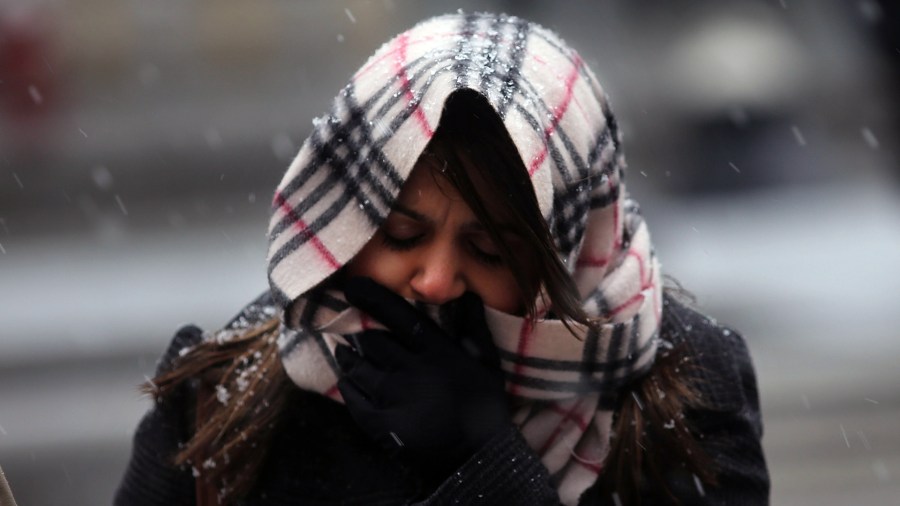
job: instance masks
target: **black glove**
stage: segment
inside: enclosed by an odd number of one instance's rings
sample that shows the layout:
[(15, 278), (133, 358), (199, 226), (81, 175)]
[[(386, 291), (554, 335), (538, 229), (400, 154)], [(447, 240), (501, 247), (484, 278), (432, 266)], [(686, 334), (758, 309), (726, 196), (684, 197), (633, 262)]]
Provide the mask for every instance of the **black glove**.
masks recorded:
[(369, 436), (389, 450), (396, 451), (435, 470), (437, 464), (447, 473), (458, 467), (490, 439), (511, 424), (499, 359), (484, 318), (484, 308), (478, 295), (468, 292), (454, 302), (456, 328), (452, 336), (397, 294), (367, 278), (352, 278), (345, 283), (345, 294), (349, 302), (382, 323), (388, 330), (367, 330), (357, 336), (358, 351), (342, 345), (335, 352), (343, 373), (338, 386), (353, 419)]

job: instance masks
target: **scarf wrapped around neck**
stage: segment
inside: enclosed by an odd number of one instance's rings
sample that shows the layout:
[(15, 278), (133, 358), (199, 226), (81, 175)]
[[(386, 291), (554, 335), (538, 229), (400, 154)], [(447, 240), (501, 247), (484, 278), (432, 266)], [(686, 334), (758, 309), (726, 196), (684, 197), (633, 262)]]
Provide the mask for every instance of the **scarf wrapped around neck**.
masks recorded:
[[(586, 313), (605, 322), (594, 328), (576, 328), (576, 336), (558, 320), (546, 318), (533, 320), (484, 308), (515, 408), (512, 419), (552, 475), (563, 504), (573, 504), (604, 468), (616, 395), (622, 385), (647, 372), (655, 357), (661, 313), (660, 271), (645, 222), (623, 188), (624, 165), (617, 128), (605, 94), (578, 54), (550, 31), (516, 17), (461, 13), (429, 19), (382, 45), (339, 94), (329, 115), (315, 121), (313, 131), (288, 169), (275, 194), (270, 224), (269, 277), (272, 295), (286, 309), (279, 345), (287, 375), (300, 387), (342, 401), (336, 387), (339, 371), (333, 355), (336, 346), (363, 329), (363, 317), (324, 281), (357, 255), (390, 212), (403, 184), (437, 127), (444, 102), (453, 91), (470, 88), (486, 97), (503, 122), (527, 168), (542, 212), (562, 257), (578, 287)], [(440, 323), (440, 308), (425, 308)]]

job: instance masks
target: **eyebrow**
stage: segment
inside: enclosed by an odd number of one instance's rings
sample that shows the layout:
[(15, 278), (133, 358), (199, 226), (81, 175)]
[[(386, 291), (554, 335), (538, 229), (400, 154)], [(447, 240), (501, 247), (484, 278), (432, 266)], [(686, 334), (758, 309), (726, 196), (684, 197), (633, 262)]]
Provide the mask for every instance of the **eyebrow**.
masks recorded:
[(393, 206), (392, 210), (408, 216), (409, 217), (422, 222), (430, 223), (433, 221), (426, 216), (416, 211), (406, 207), (401, 204), (397, 203)]
[[(397, 203), (393, 206), (392, 210), (405, 215), (417, 221), (429, 224), (433, 223), (433, 220), (421, 213)], [(487, 228), (478, 220), (475, 220), (467, 224), (466, 224), (464, 228), (476, 232), (487, 232)], [(512, 234), (519, 238), (519, 235), (512, 226), (505, 224), (498, 224), (499, 231), (503, 234)]]

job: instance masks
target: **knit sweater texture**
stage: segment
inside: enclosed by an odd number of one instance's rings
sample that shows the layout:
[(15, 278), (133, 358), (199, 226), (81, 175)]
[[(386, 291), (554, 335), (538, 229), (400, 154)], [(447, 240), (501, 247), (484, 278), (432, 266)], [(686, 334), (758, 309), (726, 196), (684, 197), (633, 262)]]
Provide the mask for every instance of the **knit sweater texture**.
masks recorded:
[[(429, 505), (472, 504), (545, 505), (558, 503), (558, 496), (541, 462), (514, 427), (499, 434), (440, 484), (430, 481), (422, 470), (406, 465), (369, 440), (357, 427), (344, 406), (322, 396), (296, 388), (283, 416), (284, 430), (278, 432), (271, 443), (264, 466), (251, 493), (237, 504), (249, 506), (351, 504), (382, 505), (413, 504)], [(760, 505), (768, 503), (769, 478), (761, 446), (762, 428), (756, 379), (743, 337), (668, 296), (664, 303), (662, 335), (675, 346), (681, 346), (697, 367), (691, 368), (691, 383), (702, 397), (705, 407), (684, 414), (718, 469), (718, 487), (703, 487), (694, 476), (676, 470), (668, 474), (667, 484), (685, 505)], [(174, 467), (170, 460), (181, 444), (189, 439), (195, 394), (188, 384), (150, 409), (135, 433), (131, 458), (115, 497), (114, 505), (194, 505), (195, 485), (191, 467)], [(168, 369), (181, 350), (200, 341), (203, 330), (188, 325), (177, 332), (159, 363), (158, 372)], [(618, 499), (591, 486), (582, 496), (579, 505), (616, 505)], [(669, 504), (657, 483), (644, 483), (642, 505)], [(259, 308), (271, 302), (267, 294), (257, 301)], [(253, 314), (243, 314), (238, 319), (252, 318)]]

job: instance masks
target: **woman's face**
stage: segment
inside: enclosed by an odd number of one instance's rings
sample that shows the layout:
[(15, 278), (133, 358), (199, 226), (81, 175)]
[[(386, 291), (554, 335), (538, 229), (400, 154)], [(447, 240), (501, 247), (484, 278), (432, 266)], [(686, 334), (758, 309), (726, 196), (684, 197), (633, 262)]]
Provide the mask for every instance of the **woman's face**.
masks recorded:
[[(504, 262), (494, 241), (452, 184), (441, 176), (435, 162), (423, 156), (417, 163), (403, 187), (394, 208), (377, 232), (346, 267), (348, 276), (368, 276), (406, 298), (430, 304), (442, 304), (461, 296), (466, 291), (476, 292), (487, 306), (511, 314), (521, 314), (523, 310), (522, 297), (512, 272)], [(522, 241), (510, 232), (504, 235), (513, 251), (520, 251)]]

